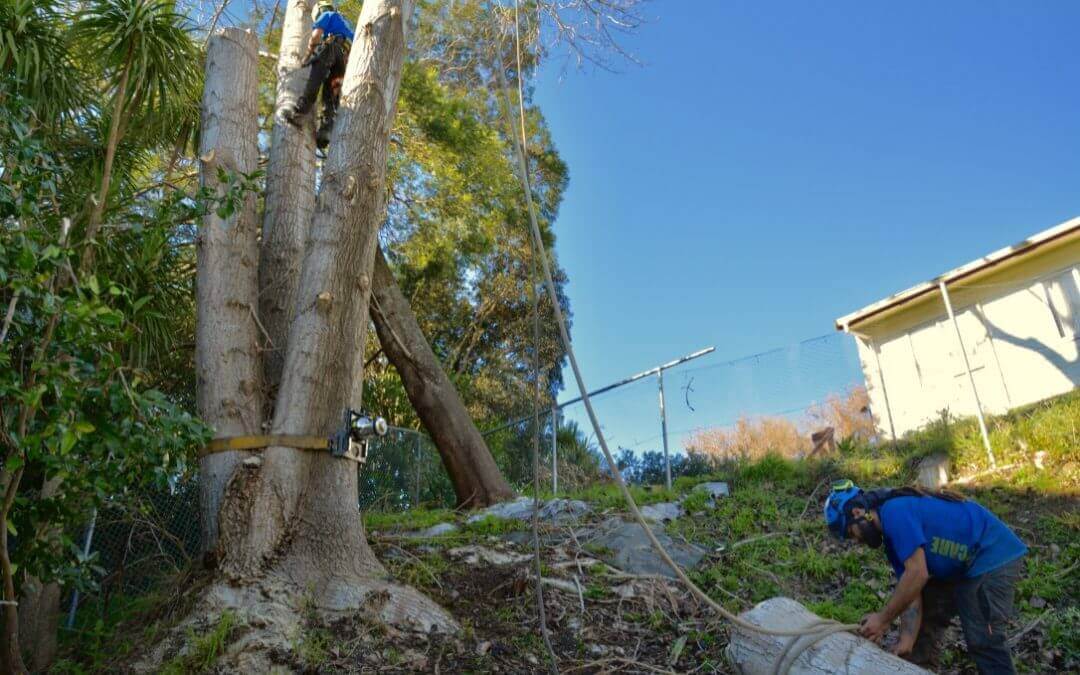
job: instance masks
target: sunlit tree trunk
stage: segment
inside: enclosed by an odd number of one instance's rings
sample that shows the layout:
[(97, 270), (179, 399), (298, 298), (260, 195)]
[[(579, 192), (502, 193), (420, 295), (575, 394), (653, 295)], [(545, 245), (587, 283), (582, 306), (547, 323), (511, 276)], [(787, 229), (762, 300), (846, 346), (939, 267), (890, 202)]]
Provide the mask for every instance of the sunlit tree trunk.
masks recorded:
[[(257, 311), (259, 243), (255, 195), (247, 194), (233, 213), (224, 219), (213, 211), (204, 217), (197, 241), (196, 391), (199, 414), (219, 438), (262, 433), (263, 397)], [(229, 187), (220, 184), (218, 170), (248, 174), (257, 168), (258, 39), (252, 32), (228, 27), (214, 34), (208, 42), (206, 76), (201, 113), (200, 156), (200, 184), (220, 194)], [(219, 510), (225, 487), (236, 467), (249, 453), (229, 450), (200, 458), (200, 508), (202, 515), (202, 545), (204, 553), (211, 552), (217, 543)]]
[[(377, 231), (386, 213), (386, 169), (390, 127), (400, 84), (405, 48), (406, 17), (411, 14), (412, 0), (368, 0), (363, 5), (343, 87), (342, 100), (324, 169), (312, 227), (305, 249), (271, 433), (330, 436), (339, 428), (346, 410), (360, 407), (363, 353)], [(307, 452), (287, 447), (272, 447), (264, 451), (257, 466), (244, 466), (230, 482), (220, 520), (221, 568), (232, 584), (253, 585), (274, 579), (310, 596), (318, 606), (332, 608), (356, 607), (376, 589), (389, 590), (380, 614), (384, 621), (411, 622), (422, 628), (453, 626), (446, 612), (410, 588), (387, 584), (385, 571), (368, 546), (358, 508), (358, 466), (324, 452)]]
[(464, 406), (460, 396), (432, 351), (406, 299), (397, 284), (381, 250), (375, 256), (371, 314), (382, 348), (400, 376), (410, 401), (435, 443), (455, 490), (458, 506), (474, 507), (487, 505), (513, 497), (514, 493), (496, 465), (491, 453)]
[[(265, 383), (270, 395), (267, 403), (271, 404), (280, 380), (285, 358), (286, 341), (295, 301), (305, 240), (309, 230), (315, 207), (315, 154), (313, 115), (309, 114), (299, 120), (299, 126), (275, 120), (266, 180), (267, 184), (259, 273), (260, 290), (259, 313), (266, 330), (269, 344), (265, 344), (264, 361)], [(276, 110), (294, 102), (303, 87), (301, 63), (310, 37), (312, 0), (289, 0), (286, 7), (278, 58)]]
[[(85, 236), (88, 241), (96, 238), (102, 221), (111, 185), (111, 176), (116, 153), (122, 134), (122, 120), (127, 99), (127, 89), (131, 70), (134, 45), (129, 45), (126, 61), (116, 91), (106, 144), (101, 181), (98, 193), (91, 209)], [(82, 269), (88, 269), (93, 262), (94, 248), (92, 244), (85, 249), (81, 263)]]
[[(43, 583), (37, 578), (27, 575), (23, 578), (19, 601), (19, 642), (24, 652), (26, 667), (32, 672), (46, 671), (57, 656), (61, 589), (58, 582)], [(44, 482), (39, 496), (41, 500), (53, 499), (62, 486), (62, 479), (55, 477)], [(50, 527), (36, 535), (48, 539), (48, 544), (56, 549), (60, 548), (60, 530)]]

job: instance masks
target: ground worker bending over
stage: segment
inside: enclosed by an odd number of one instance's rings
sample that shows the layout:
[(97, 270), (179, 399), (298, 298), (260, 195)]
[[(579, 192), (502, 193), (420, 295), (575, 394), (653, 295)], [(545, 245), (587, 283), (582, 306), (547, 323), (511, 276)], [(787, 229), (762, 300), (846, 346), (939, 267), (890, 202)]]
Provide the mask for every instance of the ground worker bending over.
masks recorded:
[(283, 109), (282, 115), (286, 121), (293, 123), (311, 109), (321, 88), (322, 92), (322, 117), (316, 136), (317, 148), (324, 149), (328, 144), (340, 96), (341, 84), (354, 34), (351, 26), (336, 10), (331, 0), (318, 0), (315, 9), (315, 18), (307, 52), (303, 64), (307, 71), (303, 92), (293, 106)]
[(999, 518), (979, 504), (952, 492), (928, 492), (918, 488), (882, 489), (865, 492), (847, 480), (836, 483), (825, 504), (825, 518), (830, 531), (840, 539), (850, 538), (875, 549), (885, 544), (885, 552), (899, 579), (886, 608), (863, 617), (861, 635), (879, 642), (896, 617), (900, 616), (900, 638), (892, 652), (920, 665), (936, 666), (941, 635), (953, 615), (959, 615), (967, 648), (981, 675), (1015, 673), (1006, 637), (1007, 623), (1012, 612), (1015, 589), (1028, 548)]

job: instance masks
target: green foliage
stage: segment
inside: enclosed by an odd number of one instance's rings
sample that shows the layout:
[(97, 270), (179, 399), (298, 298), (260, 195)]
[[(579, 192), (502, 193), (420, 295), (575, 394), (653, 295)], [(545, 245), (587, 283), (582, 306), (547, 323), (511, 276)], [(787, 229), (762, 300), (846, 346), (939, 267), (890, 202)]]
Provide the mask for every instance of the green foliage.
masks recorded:
[(127, 211), (125, 229), (91, 270), (81, 267), (82, 251), (72, 243), (72, 228), (60, 206), (67, 202), (75, 176), (64, 158), (64, 136), (41, 130), (28, 132), (34, 108), (19, 97), (8, 97), (0, 120), (0, 146), (5, 148), (4, 180), (0, 180), (0, 299), (11, 311), (0, 353), (0, 420), (3, 430), (3, 463), (0, 475), (15, 495), (13, 511), (4, 514), (6, 528), (19, 541), (12, 554), (18, 587), (26, 575), (76, 588), (91, 586), (99, 572), (94, 555), (85, 556), (69, 537), (80, 528), (91, 508), (145, 489), (165, 489), (190, 467), (194, 449), (206, 441), (209, 431), (183, 408), (185, 401), (153, 388), (149, 354), (166, 352), (176, 347), (165, 325), (191, 311), (189, 278), (181, 271), (191, 256), (175, 246), (175, 230), (199, 218), (207, 208), (223, 208), (241, 197), (256, 177), (230, 177), (224, 195), (169, 196)]
[(1075, 662), (1080, 659), (1080, 607), (1075, 605), (1059, 611), (1053, 611), (1047, 621), (1047, 632), (1050, 642), (1064, 653), (1066, 662)]
[[(1073, 488), (1080, 486), (1080, 465), (1077, 461), (1076, 448), (1080, 447), (1080, 427), (1076, 422), (1080, 417), (1080, 390), (988, 419), (989, 435), (998, 464), (1030, 464), (1033, 452), (1046, 452), (1045, 464), (1051, 467), (1052, 482), (1062, 483)], [(944, 454), (950, 458), (953, 473), (972, 474), (990, 467), (975, 418), (956, 419), (943, 412), (940, 419), (926, 428), (906, 435), (898, 444), (899, 454), (913, 464), (918, 458), (933, 454)], [(1049, 483), (1037, 484), (1047, 480), (1047, 473), (1031, 470), (1022, 470), (1013, 475), (1013, 482), (1044, 489), (1052, 487)]]
[(740, 479), (751, 481), (773, 481), (784, 482), (795, 478), (798, 471), (796, 463), (777, 454), (770, 454), (756, 462), (746, 464), (740, 472)]
[(75, 26), (73, 36), (78, 45), (100, 64), (109, 80), (117, 83), (127, 72), (128, 81), (124, 97), (129, 104), (142, 105), (151, 110), (159, 110), (169, 102), (172, 92), (186, 89), (197, 80), (200, 62), (194, 44), (186, 27), (186, 19), (175, 12), (174, 2), (167, 0), (93, 0), (82, 12)]
[(30, 101), (36, 118), (46, 121), (68, 115), (82, 105), (88, 93), (83, 85), (64, 30), (64, 17), (58, 8), (61, 3), (38, 0), (1, 0), (0, 5), (0, 70), (9, 76), (3, 84), (7, 92)]

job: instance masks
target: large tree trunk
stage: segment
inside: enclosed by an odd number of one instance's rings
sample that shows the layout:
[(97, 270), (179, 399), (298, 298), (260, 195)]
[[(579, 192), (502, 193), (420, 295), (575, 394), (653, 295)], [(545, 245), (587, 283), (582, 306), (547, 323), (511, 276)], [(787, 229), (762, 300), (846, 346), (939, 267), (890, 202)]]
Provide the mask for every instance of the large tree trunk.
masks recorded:
[[(385, 179), (390, 125), (399, 89), (405, 49), (406, 18), (411, 14), (412, 0), (368, 0), (363, 5), (343, 87), (342, 101), (323, 174), (315, 217), (305, 251), (271, 433), (331, 436), (349, 408), (359, 408), (362, 382), (362, 362), (377, 231), (386, 213)], [(368, 546), (358, 508), (357, 465), (324, 452), (306, 452), (287, 447), (270, 447), (262, 454), (261, 462), (238, 473), (229, 486), (220, 521), (222, 568), (232, 583), (250, 587), (270, 580), (288, 585), (294, 593), (304, 593), (319, 606), (328, 609), (356, 608), (374, 592), (387, 591), (380, 612), (383, 620), (424, 628), (452, 629), (454, 622), (442, 609), (413, 590), (385, 582), (385, 571)]]
[[(269, 393), (267, 404), (272, 406), (284, 364), (287, 337), (294, 307), (303, 251), (315, 207), (315, 153), (313, 113), (302, 117), (298, 126), (275, 119), (267, 175), (266, 197), (259, 271), (259, 314), (267, 333), (268, 340), (263, 355), (266, 388)], [(303, 87), (303, 70), (300, 66), (309, 40), (311, 23), (310, 12), (312, 0), (288, 0), (279, 49), (276, 110), (295, 101)]]
[[(44, 583), (37, 578), (26, 575), (21, 585), (19, 601), (19, 642), (24, 652), (25, 666), (32, 672), (43, 672), (50, 667), (57, 655), (61, 589), (58, 582)], [(62, 478), (55, 477), (44, 482), (39, 499), (46, 500), (56, 497), (62, 485)], [(57, 550), (61, 547), (60, 530), (54, 527), (46, 527), (43, 531), (39, 531), (36, 536), (49, 539), (49, 544)]]
[[(898, 675), (926, 675), (927, 671), (880, 649), (872, 643), (850, 633), (836, 633), (821, 640), (801, 653), (790, 665), (790, 675), (832, 675), (836, 673), (874, 673)], [(768, 635), (737, 628), (731, 632), (727, 655), (738, 671), (746, 675), (770, 675), (775, 672), (774, 663), (793, 638)], [(796, 629), (820, 618), (795, 601), (785, 597), (777, 597), (762, 602), (740, 616), (754, 624), (779, 629)]]
[[(215, 437), (261, 434), (264, 408), (256, 305), (258, 294), (258, 230), (255, 195), (248, 194), (230, 217), (223, 219), (213, 212), (205, 216), (197, 240), (197, 302), (196, 347), (197, 402), (201, 419), (214, 429)], [(218, 169), (247, 174), (257, 169), (258, 153), (257, 139), (258, 39), (252, 32), (228, 27), (212, 35), (208, 43), (205, 87), (202, 100), (200, 146), (200, 185), (218, 192), (227, 188), (218, 181)], [(218, 536), (218, 514), (226, 485), (236, 467), (250, 453), (228, 451), (207, 455), (200, 460), (200, 509), (202, 516), (202, 549), (205, 554), (214, 550)]]
[(410, 401), (433, 440), (454, 486), (459, 507), (482, 507), (513, 497), (514, 493), (497, 466), (489, 450), (467, 411), (458, 393), (435, 356), (380, 249), (375, 255), (371, 313), (381, 346), (401, 378)]

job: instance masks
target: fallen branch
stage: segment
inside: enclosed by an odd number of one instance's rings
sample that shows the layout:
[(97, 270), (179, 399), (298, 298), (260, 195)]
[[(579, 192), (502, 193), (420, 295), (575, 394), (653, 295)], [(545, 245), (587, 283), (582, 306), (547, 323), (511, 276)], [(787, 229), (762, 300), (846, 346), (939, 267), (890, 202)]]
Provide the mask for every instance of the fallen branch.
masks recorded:
[(970, 483), (979, 478), (996, 473), (1014, 469), (1024, 465), (1021, 463), (1014, 463), (986, 470), (967, 476), (955, 479), (947, 484), (958, 485), (964, 485)]
[(729, 551), (744, 545), (780, 536), (786, 536), (796, 534), (793, 532), (775, 532), (747, 538), (734, 543), (730, 546), (723, 549), (723, 551)]
[(800, 520), (805, 517), (816, 495), (818, 490), (826, 483), (828, 479), (822, 479), (815, 487), (809, 496), (807, 500), (803, 510), (799, 517)]
[(654, 666), (625, 657), (607, 657), (582, 664), (562, 671), (566, 673), (576, 672), (593, 668), (598, 668), (610, 664), (619, 664), (623, 666), (641, 669), (652, 672), (675, 675), (676, 671)]
[(1010, 647), (1014, 647), (1021, 639), (1044, 621), (1053, 611), (1048, 609), (1027, 625), (1024, 629), (1008, 638), (1006, 644)]
[(5, 316), (2, 330), (0, 330), (0, 345), (2, 345), (6, 339), (10, 327), (13, 319), (21, 289), (16, 289), (11, 298)]

